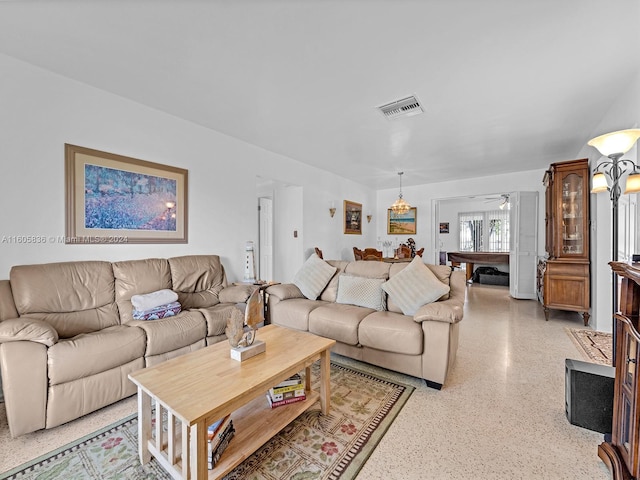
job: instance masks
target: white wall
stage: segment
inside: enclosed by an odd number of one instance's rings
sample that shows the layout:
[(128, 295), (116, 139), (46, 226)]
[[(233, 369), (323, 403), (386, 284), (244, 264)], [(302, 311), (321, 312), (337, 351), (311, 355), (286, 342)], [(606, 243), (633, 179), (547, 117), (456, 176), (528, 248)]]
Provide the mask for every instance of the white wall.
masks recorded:
[[(257, 243), (256, 175), (301, 187), (303, 191), (303, 223), (299, 226), (302, 244), (298, 251), (290, 253), (287, 261), (300, 265), (316, 244), (334, 258), (352, 247), (353, 235), (343, 235), (340, 210), (332, 220), (329, 216), (328, 205), (331, 199), (339, 206), (344, 198), (372, 206), (376, 194), (367, 187), (128, 100), (35, 67), (0, 54), (0, 106), (0, 163), (3, 182), (0, 194), (4, 207), (0, 219), (0, 278), (8, 278), (11, 265), (88, 259), (119, 260), (192, 254), (219, 254), (231, 282), (243, 278), (244, 246), (249, 239)], [(36, 245), (12, 242), (12, 238), (27, 236), (57, 237), (65, 234), (64, 151), (65, 142), (127, 156), (189, 169), (189, 243), (161, 245), (69, 245), (51, 242)], [(374, 229), (365, 227), (360, 242), (373, 243)]]

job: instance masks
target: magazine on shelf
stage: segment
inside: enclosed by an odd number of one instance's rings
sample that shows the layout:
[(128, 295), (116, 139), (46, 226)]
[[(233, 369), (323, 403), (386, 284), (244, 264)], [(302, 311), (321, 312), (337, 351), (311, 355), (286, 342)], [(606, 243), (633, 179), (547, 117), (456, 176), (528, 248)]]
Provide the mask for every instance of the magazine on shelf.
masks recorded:
[(229, 444), (235, 433), (235, 429), (232, 421), (230, 421), (221, 435), (220, 440), (217, 446), (209, 451), (208, 460), (208, 469), (213, 469), (219, 460), (221, 456)]
[(287, 379), (279, 383), (272, 388), (275, 388), (286, 387), (294, 385), (303, 384), (303, 381), (301, 376), (297, 373)]
[(273, 394), (276, 393), (284, 393), (292, 391), (300, 390), (300, 389), (304, 390), (304, 383), (301, 382), (296, 384), (287, 386), (279, 387), (280, 386), (273, 387), (268, 391)]
[(306, 400), (306, 395), (298, 396), (285, 399), (278, 401), (274, 401), (267, 392), (266, 397), (271, 408), (274, 408), (294, 403)]
[(281, 393), (277, 393), (271, 389), (269, 390), (268, 394), (271, 398), (272, 401), (280, 401), (285, 400), (291, 398), (305, 396), (305, 391), (304, 386), (300, 386), (300, 387), (294, 390), (289, 390)]
[(208, 448), (210, 454), (218, 446), (221, 441), (225, 431), (232, 422), (229, 414), (208, 427)]
[(229, 444), (235, 433), (235, 428), (232, 422), (227, 425), (227, 426), (224, 432), (221, 437), (219, 444), (213, 449), (209, 452), (208, 459), (208, 468), (213, 469), (223, 453), (226, 449)]

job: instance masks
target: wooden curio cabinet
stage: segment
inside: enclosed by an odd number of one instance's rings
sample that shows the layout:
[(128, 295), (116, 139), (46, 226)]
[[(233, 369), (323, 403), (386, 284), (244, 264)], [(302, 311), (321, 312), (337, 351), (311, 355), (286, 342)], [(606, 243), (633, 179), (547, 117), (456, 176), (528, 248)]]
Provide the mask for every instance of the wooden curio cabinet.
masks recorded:
[(598, 449), (598, 455), (610, 469), (614, 480), (640, 479), (640, 407), (638, 403), (640, 399), (638, 380), (638, 367), (640, 360), (638, 322), (640, 307), (640, 269), (637, 264), (631, 265), (619, 262), (611, 262), (610, 264), (614, 272), (622, 278), (620, 296), (620, 313), (616, 315), (616, 331), (614, 348), (616, 353), (614, 396), (614, 404), (611, 440), (603, 442)]
[(546, 232), (545, 241), (547, 258), (539, 265), (543, 307), (548, 321), (550, 309), (574, 311), (582, 313), (584, 325), (588, 325), (590, 304), (589, 219), (589, 174), (588, 159), (553, 163), (545, 174), (543, 181), (546, 187), (545, 202), (545, 222)]

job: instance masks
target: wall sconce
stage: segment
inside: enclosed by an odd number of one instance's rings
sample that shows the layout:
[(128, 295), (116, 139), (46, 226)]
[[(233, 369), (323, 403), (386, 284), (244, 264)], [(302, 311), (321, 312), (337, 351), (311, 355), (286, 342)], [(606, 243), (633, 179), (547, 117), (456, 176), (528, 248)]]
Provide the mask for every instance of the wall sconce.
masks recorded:
[(367, 221), (369, 223), (370, 223), (372, 218), (372, 214), (370, 213), (366, 215)]
[(334, 201), (330, 201), (329, 204), (329, 209), (330, 217), (333, 218), (336, 212), (335, 204)]

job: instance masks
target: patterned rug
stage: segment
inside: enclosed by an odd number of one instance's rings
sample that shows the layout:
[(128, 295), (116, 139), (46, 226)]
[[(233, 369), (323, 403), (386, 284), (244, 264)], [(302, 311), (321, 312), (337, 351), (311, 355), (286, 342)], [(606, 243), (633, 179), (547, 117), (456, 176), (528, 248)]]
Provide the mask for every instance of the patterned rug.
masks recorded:
[(612, 365), (613, 355), (613, 345), (612, 334), (603, 332), (586, 329), (582, 329), (566, 328), (565, 330), (576, 346), (586, 359), (595, 363), (606, 365)]
[[(321, 415), (319, 403), (304, 413), (224, 478), (228, 480), (244, 479), (259, 480), (353, 479), (413, 392), (414, 387), (399, 384), (331, 362), (331, 410), (328, 416)], [(169, 474), (154, 460), (144, 466), (140, 465), (137, 450), (137, 415), (132, 415), (112, 425), (3, 474), (0, 479), (137, 479), (170, 479)], [(318, 379), (319, 367), (314, 363), (314, 379)]]

